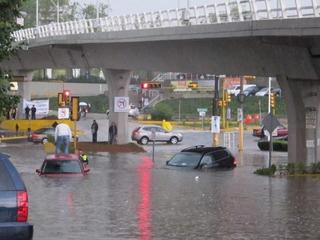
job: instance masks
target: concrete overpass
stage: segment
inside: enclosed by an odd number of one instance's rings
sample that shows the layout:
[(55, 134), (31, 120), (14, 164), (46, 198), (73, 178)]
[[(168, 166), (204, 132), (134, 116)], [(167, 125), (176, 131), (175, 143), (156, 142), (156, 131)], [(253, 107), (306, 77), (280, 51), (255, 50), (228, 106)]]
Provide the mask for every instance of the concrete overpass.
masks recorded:
[[(320, 161), (320, 134), (317, 128), (320, 124), (319, 110), (320, 86), (319, 76), (320, 42), (320, 28), (319, 7), (313, 1), (310, 6), (304, 6), (297, 0), (295, 7), (286, 7), (281, 0), (280, 5), (273, 9), (269, 1), (259, 0), (253, 1), (234, 1), (236, 8), (231, 8), (230, 3), (224, 3), (225, 12), (221, 11), (221, 4), (205, 6), (203, 15), (192, 14), (201, 8), (192, 8), (186, 12), (188, 17), (179, 18), (179, 10), (176, 10), (176, 17), (170, 17), (170, 11), (153, 13), (149, 19), (147, 15), (133, 15), (126, 21), (127, 17), (119, 18), (91, 20), (47, 25), (14, 33), (18, 43), (23, 43), (23, 49), (10, 59), (0, 63), (1, 68), (15, 71), (19, 75), (24, 74), (28, 80), (28, 71), (40, 68), (86, 68), (101, 67), (109, 78), (109, 102), (113, 105), (114, 96), (127, 96), (130, 71), (139, 69), (156, 71), (187, 72), (208, 72), (218, 74), (252, 75), (277, 77), (279, 84), (284, 90), (288, 108), (289, 148), (289, 162)], [(127, 141), (127, 113), (114, 113), (111, 108), (111, 119), (117, 122), (119, 127), (119, 144)], [(260, 1), (266, 5), (261, 9), (257, 8)], [(249, 10), (245, 10), (243, 3), (249, 4)], [(232, 13), (237, 10), (236, 18)], [(210, 6), (215, 10), (209, 11)], [(294, 15), (289, 15), (293, 11)]]

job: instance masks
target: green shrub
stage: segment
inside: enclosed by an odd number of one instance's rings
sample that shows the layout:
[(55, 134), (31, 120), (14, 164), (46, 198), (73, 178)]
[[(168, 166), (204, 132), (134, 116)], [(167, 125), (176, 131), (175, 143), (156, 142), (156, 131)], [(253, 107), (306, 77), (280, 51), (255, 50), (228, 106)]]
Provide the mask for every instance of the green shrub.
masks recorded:
[(289, 175), (298, 174), (303, 174), (308, 173), (308, 168), (306, 164), (304, 163), (289, 163), (287, 166), (287, 170)]
[(270, 168), (262, 168), (258, 169), (253, 173), (260, 175), (269, 176), (273, 176), (275, 174), (276, 170), (276, 167), (273, 163)]
[(312, 163), (310, 169), (311, 167), (311, 173), (316, 174), (320, 173), (320, 162), (316, 163)]
[[(288, 148), (288, 142), (284, 140), (277, 140), (273, 141), (273, 151), (279, 151), (286, 152)], [(266, 140), (261, 140), (258, 142), (258, 146), (260, 150), (265, 151), (269, 150), (269, 142)]]
[(167, 120), (171, 120), (174, 113), (171, 107), (171, 106), (168, 105), (163, 103), (159, 103), (152, 109), (151, 114), (153, 120), (163, 120), (163, 119)]

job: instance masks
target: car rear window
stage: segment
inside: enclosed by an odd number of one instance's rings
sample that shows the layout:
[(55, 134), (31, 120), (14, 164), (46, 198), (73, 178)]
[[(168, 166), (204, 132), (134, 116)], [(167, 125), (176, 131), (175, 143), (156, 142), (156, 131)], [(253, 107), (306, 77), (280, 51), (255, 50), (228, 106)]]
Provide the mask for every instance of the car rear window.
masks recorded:
[(224, 158), (225, 158), (229, 155), (227, 151), (221, 150), (219, 151), (217, 151), (213, 152), (213, 155), (216, 160), (218, 160)]
[(69, 173), (81, 173), (81, 168), (78, 160), (62, 160), (64, 161), (56, 160), (48, 160), (46, 161), (45, 162), (42, 171), (46, 174), (50, 174)]
[(15, 190), (15, 186), (7, 169), (2, 161), (0, 161), (0, 191), (9, 190)]

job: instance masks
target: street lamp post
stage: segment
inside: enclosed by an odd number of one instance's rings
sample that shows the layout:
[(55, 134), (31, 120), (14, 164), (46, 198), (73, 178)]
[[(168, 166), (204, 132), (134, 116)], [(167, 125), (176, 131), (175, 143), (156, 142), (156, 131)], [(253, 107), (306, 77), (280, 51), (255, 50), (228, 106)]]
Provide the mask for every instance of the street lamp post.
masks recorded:
[(40, 26), (39, 25), (39, 0), (36, 0), (36, 27)]

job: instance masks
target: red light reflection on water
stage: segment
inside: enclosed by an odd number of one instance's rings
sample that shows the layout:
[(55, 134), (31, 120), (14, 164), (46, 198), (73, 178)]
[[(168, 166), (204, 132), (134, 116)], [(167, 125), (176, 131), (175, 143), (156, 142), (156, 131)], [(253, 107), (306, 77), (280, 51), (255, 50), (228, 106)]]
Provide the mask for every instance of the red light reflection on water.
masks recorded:
[(151, 189), (152, 173), (152, 169), (153, 163), (151, 158), (147, 157), (142, 157), (142, 161), (138, 167), (139, 184), (139, 188), (140, 198), (138, 209), (138, 222), (140, 234), (140, 240), (150, 240), (151, 238), (151, 218), (150, 214), (151, 200), (151, 195), (150, 193)]

